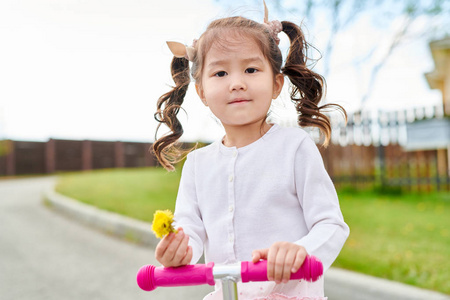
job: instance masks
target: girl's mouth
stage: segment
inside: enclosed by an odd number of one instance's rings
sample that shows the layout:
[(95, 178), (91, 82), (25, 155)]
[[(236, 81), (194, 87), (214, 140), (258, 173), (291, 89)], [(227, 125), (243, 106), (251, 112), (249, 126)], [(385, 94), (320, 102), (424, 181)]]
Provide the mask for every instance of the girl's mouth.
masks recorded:
[(251, 100), (241, 98), (237, 98), (235, 99), (234, 99), (230, 102), (228, 103), (231, 104), (236, 104), (250, 102)]

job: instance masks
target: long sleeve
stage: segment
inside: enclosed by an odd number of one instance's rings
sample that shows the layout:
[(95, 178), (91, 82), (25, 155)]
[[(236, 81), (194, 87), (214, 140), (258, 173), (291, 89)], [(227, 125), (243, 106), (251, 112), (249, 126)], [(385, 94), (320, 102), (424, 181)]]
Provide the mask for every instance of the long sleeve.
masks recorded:
[(349, 228), (343, 218), (334, 186), (329, 176), (324, 167), (321, 156), (314, 142), (309, 138), (305, 138), (299, 146), (295, 160), (295, 180), (299, 201), (304, 213), (305, 222), (309, 233), (295, 243), (304, 246), (308, 253), (316, 256), (322, 261), (325, 270), (329, 268), (338, 255), (346, 240), (349, 234)]
[(203, 254), (203, 246), (206, 236), (205, 231), (198, 204), (195, 181), (195, 162), (194, 164), (195, 157), (194, 153), (189, 154), (185, 163), (183, 169), (178, 192), (174, 216), (176, 227), (182, 227), (185, 233), (190, 236), (189, 244), (193, 249), (193, 257), (190, 264), (195, 264)]
[[(308, 253), (317, 256), (323, 263), (325, 269), (329, 268), (341, 249), (349, 233), (348, 227), (344, 222), (334, 187), (324, 168), (320, 154), (316, 146), (304, 130), (297, 128), (284, 128), (274, 125), (263, 137), (251, 144), (240, 148), (225, 146), (219, 141), (190, 153), (184, 166), (180, 184), (175, 212), (176, 225), (181, 226), (190, 237), (190, 244), (195, 252), (191, 263), (196, 263), (204, 250), (206, 262), (213, 262), (217, 264), (227, 264), (250, 260), (252, 250), (268, 248), (275, 242), (284, 241), (294, 242), (304, 246)], [(271, 292), (284, 294), (291, 297), (316, 295), (323, 296), (323, 281), (313, 282), (304, 281), (294, 282), (290, 285), (277, 285), (273, 282), (260, 283), (255, 290), (251, 284), (248, 289), (257, 293), (259, 297), (265, 297)]]
[(321, 156), (316, 146), (307, 133), (299, 128), (281, 128), (274, 125), (265, 136), (252, 144), (242, 148), (226, 147), (219, 141), (203, 148), (197, 149), (189, 154), (183, 168), (175, 211), (176, 226), (181, 226), (190, 237), (190, 244), (194, 250), (192, 263), (196, 263), (205, 251), (205, 261), (224, 264), (251, 259), (252, 250), (266, 248), (278, 241), (290, 241), (303, 245), (309, 253), (321, 259), (325, 268), (329, 268), (339, 253), (349, 233), (348, 227), (344, 222), (334, 186), (324, 168)]

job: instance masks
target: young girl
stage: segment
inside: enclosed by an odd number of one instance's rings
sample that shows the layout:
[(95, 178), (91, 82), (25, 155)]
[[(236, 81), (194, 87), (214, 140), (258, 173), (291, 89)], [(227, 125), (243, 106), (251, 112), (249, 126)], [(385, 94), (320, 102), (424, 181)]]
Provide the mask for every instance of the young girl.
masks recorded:
[[(222, 123), (226, 133), (222, 139), (188, 154), (183, 169), (175, 210), (175, 220), (180, 229), (176, 235), (172, 233), (161, 240), (155, 251), (157, 260), (166, 267), (174, 267), (197, 262), (204, 252), (206, 262), (212, 261), (218, 264), (229, 264), (249, 260), (256, 262), (262, 259), (268, 261), (268, 277), (271, 282), (238, 284), (239, 299), (323, 299), (323, 278), (313, 283), (302, 281), (288, 281), (291, 272), (297, 272), (308, 254), (317, 256), (327, 270), (336, 258), (349, 234), (349, 229), (343, 219), (334, 187), (325, 169), (317, 146), (302, 128), (285, 128), (265, 122), (272, 100), (280, 95), (286, 75), (291, 85), (291, 99), (296, 105), (299, 126), (317, 126), (323, 134), (325, 144), (329, 141), (331, 129), (329, 119), (320, 111), (328, 107), (343, 108), (330, 104), (318, 108), (324, 85), (322, 77), (306, 67), (306, 44), (300, 27), (290, 22), (267, 21), (267, 8), (265, 22), (260, 23), (241, 17), (231, 17), (213, 21), (191, 48), (175, 43), (168, 43), (174, 55), (171, 67), (176, 87), (159, 98), (156, 119), (170, 128), (171, 132), (154, 143), (154, 151), (161, 164), (168, 170), (173, 170), (173, 163), (177, 161), (176, 143), (183, 131), (177, 117), (190, 81), (190, 69), (200, 99)], [(281, 31), (288, 35), (291, 43), (283, 68), (278, 36)], [(204, 299), (221, 299), (220, 285)]]

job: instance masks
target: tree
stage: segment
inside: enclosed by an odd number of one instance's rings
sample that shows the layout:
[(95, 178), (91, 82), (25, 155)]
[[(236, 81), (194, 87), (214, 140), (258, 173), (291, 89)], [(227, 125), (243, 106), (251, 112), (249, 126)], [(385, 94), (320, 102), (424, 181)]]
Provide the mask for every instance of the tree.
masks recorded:
[[(362, 77), (367, 83), (364, 88), (360, 100), (362, 106), (372, 94), (374, 85), (381, 70), (392, 55), (399, 47), (413, 40), (420, 39), (427, 41), (449, 35), (450, 27), (450, 0), (380, 0), (376, 1), (366, 0), (309, 0), (303, 1), (275, 0), (266, 2), (270, 11), (280, 19), (284, 18), (289, 19), (300, 16), (307, 25), (307, 29), (314, 36), (322, 36), (321, 54), (323, 58), (318, 66), (326, 79), (330, 74), (332, 61), (340, 58), (334, 57), (335, 47), (342, 37), (342, 33), (353, 29), (364, 20), (369, 20), (376, 28), (385, 34), (380, 38), (374, 38), (371, 44), (367, 48), (356, 55), (351, 63), (354, 68), (361, 70), (362, 66), (370, 65), (370, 70)], [(261, 0), (240, 0), (239, 3), (255, 6), (262, 5)], [(236, 4), (232, 1), (216, 0), (218, 2), (231, 7)]]

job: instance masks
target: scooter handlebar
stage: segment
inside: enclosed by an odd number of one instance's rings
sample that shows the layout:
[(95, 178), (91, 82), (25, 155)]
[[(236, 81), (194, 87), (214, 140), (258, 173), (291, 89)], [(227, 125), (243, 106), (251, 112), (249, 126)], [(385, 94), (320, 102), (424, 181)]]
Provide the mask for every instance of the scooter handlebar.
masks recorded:
[(205, 284), (214, 285), (215, 283), (212, 270), (215, 263), (204, 264), (188, 265), (174, 268), (156, 267), (152, 265), (145, 265), (137, 272), (137, 282), (140, 288), (146, 291), (151, 291), (159, 287), (187, 286), (194, 285), (201, 285)]
[[(207, 264), (200, 264), (183, 266), (174, 268), (156, 267), (152, 265), (145, 265), (137, 272), (137, 282), (140, 288), (146, 291), (151, 291), (159, 287), (189, 286), (194, 285), (201, 285), (205, 284), (214, 285), (215, 281), (213, 269), (219, 269), (223, 266), (215, 266), (212, 262)], [(257, 281), (268, 281), (267, 274), (267, 261), (260, 261), (256, 263), (245, 261), (240, 263), (240, 277), (242, 282)], [(323, 273), (323, 267), (321, 262), (315, 256), (307, 256), (300, 269), (295, 273), (291, 273), (291, 280), (297, 279), (301, 279), (309, 281), (316, 281)]]
[[(307, 256), (304, 262), (300, 268), (297, 272), (291, 274), (290, 280), (299, 279), (299, 280), (316, 281), (323, 273), (323, 266), (320, 260), (319, 260), (314, 256)], [(268, 281), (267, 274), (267, 260), (262, 260), (256, 263), (244, 261), (245, 262), (241, 262), (241, 276), (242, 282), (257, 281)]]

